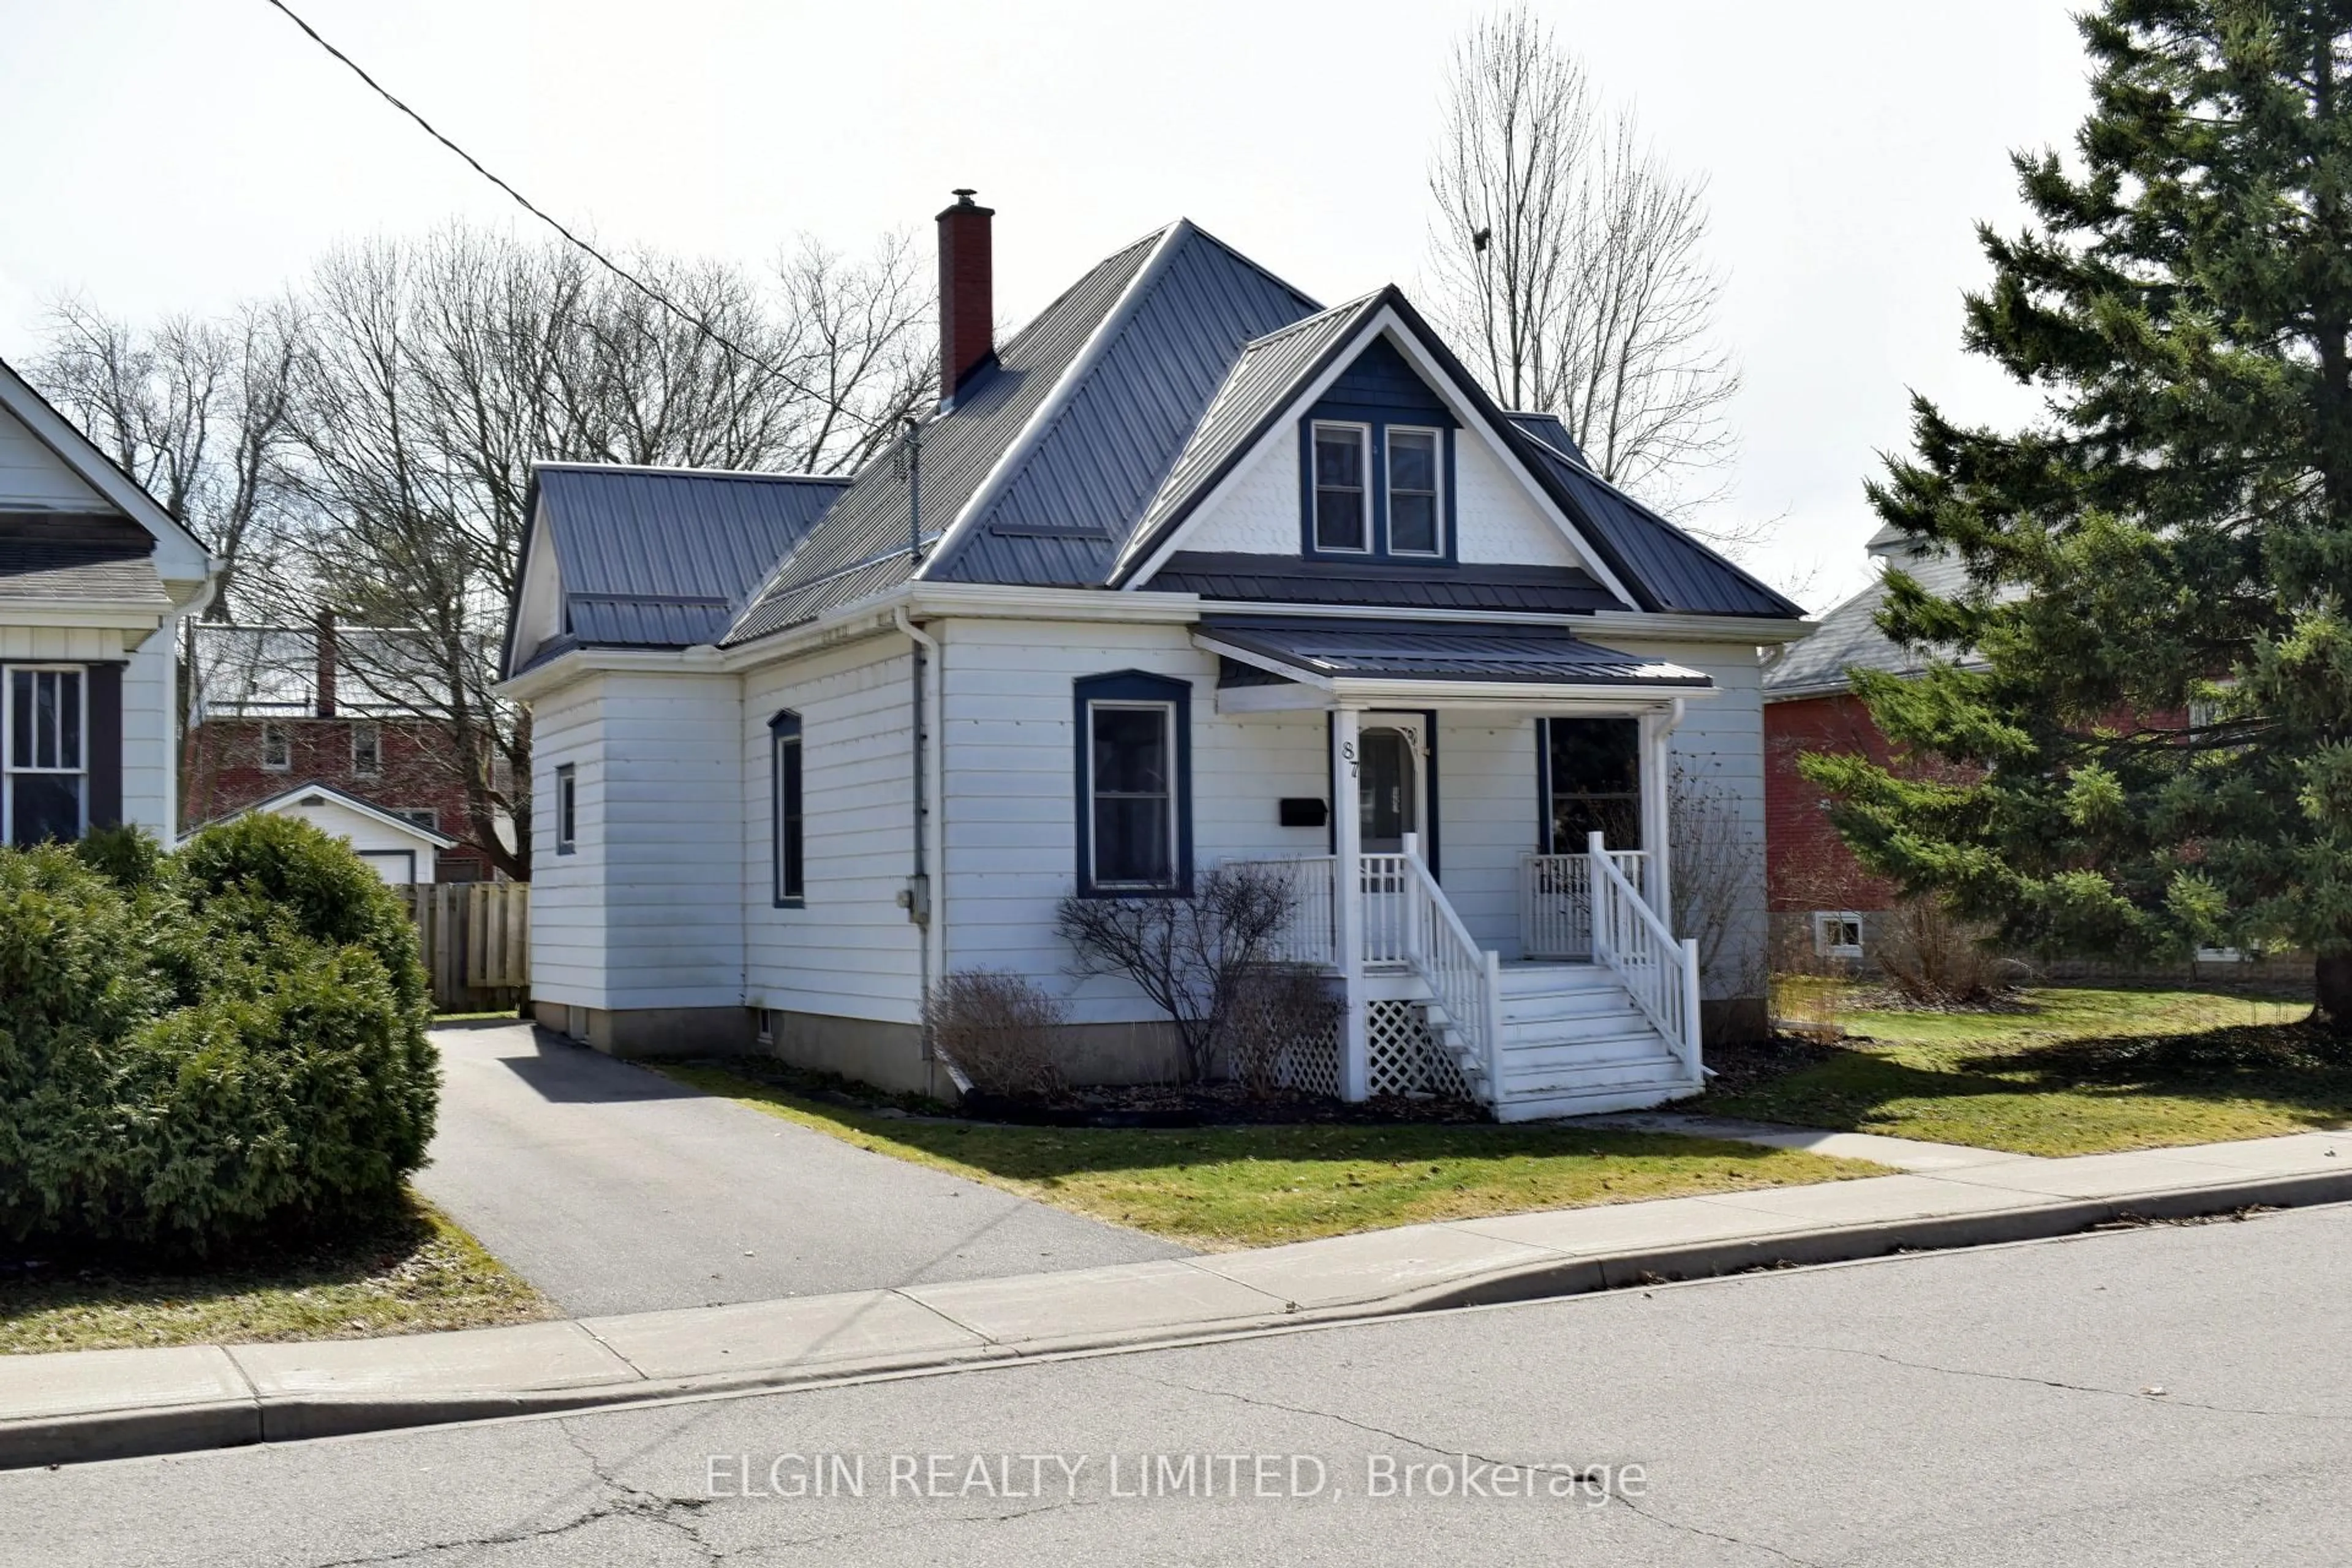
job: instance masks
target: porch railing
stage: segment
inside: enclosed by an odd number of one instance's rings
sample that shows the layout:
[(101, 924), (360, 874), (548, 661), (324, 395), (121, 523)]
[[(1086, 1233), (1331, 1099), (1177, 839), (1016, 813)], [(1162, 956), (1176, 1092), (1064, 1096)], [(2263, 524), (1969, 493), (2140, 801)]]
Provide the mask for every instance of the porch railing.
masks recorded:
[[(1591, 878), (1586, 854), (1540, 854), (1530, 852), (1521, 856), (1519, 879), (1521, 952), (1528, 960), (1588, 960), (1591, 955)], [(1653, 894), (1651, 856), (1641, 850), (1612, 850), (1605, 853), (1646, 900)]]
[(1501, 1047), (1499, 955), (1478, 947), (1419, 853), (1418, 835), (1405, 835), (1402, 854), (1361, 856), (1366, 963), (1409, 966), (1427, 984), (1471, 1058), (1481, 1066), (1486, 1099), (1493, 1100), (1501, 1093), (1500, 1061)]
[(1283, 878), (1291, 888), (1295, 900), (1290, 918), (1275, 940), (1270, 955), (1277, 962), (1309, 965), (1328, 970), (1339, 968), (1336, 935), (1336, 856), (1286, 858), (1237, 862), (1268, 870)]
[(1606, 849), (1601, 833), (1591, 835), (1588, 858), (1592, 962), (1608, 967), (1619, 979), (1638, 1007), (1675, 1049), (1694, 1079), (1701, 1073), (1699, 964), (1696, 940), (1677, 941)]

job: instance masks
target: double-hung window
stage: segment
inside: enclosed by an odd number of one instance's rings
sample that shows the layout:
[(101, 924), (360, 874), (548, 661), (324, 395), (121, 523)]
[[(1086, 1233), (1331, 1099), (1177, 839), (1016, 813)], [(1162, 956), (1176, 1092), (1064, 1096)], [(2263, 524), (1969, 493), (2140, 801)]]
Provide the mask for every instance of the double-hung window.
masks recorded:
[(803, 754), (801, 716), (784, 711), (771, 721), (772, 767), (773, 851), (773, 901), (779, 908), (802, 906), (805, 896), (805, 863), (803, 801)]
[(87, 828), (89, 805), (87, 678), (84, 669), (12, 667), (6, 670), (5, 775), (0, 775), (0, 795), (4, 795), (8, 843), (22, 847), (50, 839), (71, 842)]
[(1364, 552), (1370, 550), (1370, 427), (1364, 425), (1318, 422), (1313, 426), (1314, 516), (1312, 521), (1315, 547), (1319, 551)]
[(1181, 680), (1131, 672), (1077, 682), (1078, 757), (1078, 879), (1082, 894), (1113, 897), (1137, 893), (1183, 893), (1189, 889), (1189, 686)]
[(1386, 430), (1387, 543), (1391, 554), (1439, 555), (1444, 552), (1440, 479), (1441, 434), (1434, 429), (1391, 426)]
[(288, 726), (275, 722), (265, 722), (261, 729), (261, 766), (267, 771), (279, 772), (291, 771), (291, 738)]
[(380, 731), (374, 723), (354, 723), (351, 733), (352, 753), (352, 770), (354, 777), (372, 778), (380, 775), (382, 769), (382, 746)]
[(1586, 852), (1591, 832), (1600, 831), (1611, 850), (1643, 848), (1641, 833), (1639, 723), (1633, 719), (1555, 717), (1543, 721), (1542, 763), (1547, 797), (1547, 850), (1557, 855)]

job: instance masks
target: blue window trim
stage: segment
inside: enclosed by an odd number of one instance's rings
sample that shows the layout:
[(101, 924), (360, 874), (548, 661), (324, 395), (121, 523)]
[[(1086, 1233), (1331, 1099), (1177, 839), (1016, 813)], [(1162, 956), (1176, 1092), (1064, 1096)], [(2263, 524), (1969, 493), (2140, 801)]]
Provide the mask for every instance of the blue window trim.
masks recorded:
[[(1455, 476), (1456, 426), (1441, 415), (1366, 405), (1323, 403), (1301, 416), (1298, 427), (1300, 493), (1300, 550), (1303, 558), (1451, 567), (1459, 563)], [(1366, 479), (1368, 549), (1360, 551), (1319, 548), (1316, 538), (1315, 427), (1318, 423), (1370, 427)], [(1440, 523), (1443, 549), (1437, 553), (1391, 552), (1389, 541), (1388, 431), (1391, 426), (1436, 432), (1440, 437)]]
[[(779, 909), (805, 907), (804, 775), (805, 760), (801, 715), (788, 710), (778, 712), (770, 721), (772, 867), (772, 906)], [(793, 767), (785, 767), (785, 747), (792, 747)], [(789, 819), (791, 843), (786, 842)]]
[(577, 783), (575, 764), (564, 763), (556, 768), (554, 777), (554, 829), (555, 851), (559, 856), (576, 853)]
[[(1193, 882), (1192, 778), (1190, 711), (1191, 684), (1187, 680), (1132, 669), (1079, 679), (1073, 683), (1074, 741), (1073, 744), (1076, 887), (1079, 898), (1192, 897)], [(1096, 887), (1092, 880), (1092, 830), (1094, 812), (1089, 784), (1090, 706), (1095, 701), (1165, 702), (1172, 707), (1175, 754), (1171, 793), (1176, 835), (1173, 884), (1161, 888)]]

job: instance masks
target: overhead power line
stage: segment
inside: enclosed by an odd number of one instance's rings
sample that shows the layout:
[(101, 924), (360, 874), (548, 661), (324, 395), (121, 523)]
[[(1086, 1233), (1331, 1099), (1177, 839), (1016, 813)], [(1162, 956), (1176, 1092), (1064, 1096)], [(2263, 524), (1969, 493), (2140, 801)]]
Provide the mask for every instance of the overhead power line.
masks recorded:
[[(265, 0), (299, 28), (311, 41), (349, 69), (371, 89), (557, 235), (653, 302), (691, 326), (715, 344), (780, 380), (803, 395), (820, 398), (818, 391), (721, 332), (708, 321), (625, 268), (531, 201), (386, 88), (281, 0)], [(874, 422), (843, 405), (838, 412), (869, 427)]]

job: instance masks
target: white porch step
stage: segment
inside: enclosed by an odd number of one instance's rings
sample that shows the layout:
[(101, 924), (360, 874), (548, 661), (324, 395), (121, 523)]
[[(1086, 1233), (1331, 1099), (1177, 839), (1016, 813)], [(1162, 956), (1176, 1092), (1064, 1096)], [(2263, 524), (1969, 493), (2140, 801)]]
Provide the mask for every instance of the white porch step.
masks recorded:
[(1619, 1017), (1640, 1015), (1633, 998), (1619, 986), (1607, 989), (1586, 988), (1567, 992), (1531, 993), (1503, 995), (1500, 1012), (1507, 1031), (1516, 1026), (1550, 1027), (1568, 1032), (1580, 1032)]
[(1591, 1067), (1612, 1067), (1628, 1062), (1663, 1060), (1679, 1062), (1680, 1058), (1657, 1033), (1644, 1025), (1639, 1031), (1626, 1030), (1608, 1035), (1516, 1042), (1506, 1039), (1501, 1061), (1506, 1074), (1531, 1069), (1565, 1070)]
[(1617, 990), (1617, 979), (1604, 965), (1572, 963), (1522, 963), (1503, 965), (1499, 971), (1502, 994), (1507, 997), (1521, 994), (1578, 990)]
[(1582, 1090), (1552, 1093), (1534, 1092), (1508, 1095), (1493, 1108), (1497, 1121), (1518, 1122), (1650, 1109), (1698, 1093), (1701, 1086), (1678, 1079)]

